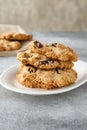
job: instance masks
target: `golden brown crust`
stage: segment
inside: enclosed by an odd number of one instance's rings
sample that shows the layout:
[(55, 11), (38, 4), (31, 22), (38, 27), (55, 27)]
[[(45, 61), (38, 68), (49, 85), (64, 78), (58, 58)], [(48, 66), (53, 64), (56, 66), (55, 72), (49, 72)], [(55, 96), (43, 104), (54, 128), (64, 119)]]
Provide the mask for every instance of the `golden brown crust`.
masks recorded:
[(16, 77), (18, 81), (19, 82), (25, 86), (27, 87), (34, 88), (41, 88), (46, 89), (59, 88), (63, 87), (67, 85), (69, 85), (75, 82), (77, 78), (77, 74), (75, 70), (71, 69), (62, 70), (58, 69), (48, 70), (38, 70), (35, 68), (31, 66), (20, 66), (20, 68), (18, 74), (17, 73)]
[(78, 58), (74, 50), (69, 47), (59, 43), (49, 44), (50, 45), (46, 44), (43, 44), (38, 41), (32, 41), (31, 43), (30, 41), (29, 47), (30, 51), (34, 53), (38, 53), (39, 54), (44, 55), (49, 58), (55, 59), (63, 61), (77, 61)]
[(21, 43), (17, 41), (12, 41), (4, 40), (0, 40), (0, 51), (9, 51), (16, 50), (21, 48)]
[(69, 69), (73, 67), (73, 63), (69, 61), (60, 61), (52, 59), (48, 59), (46, 56), (38, 54), (39, 53), (32, 53), (28, 50), (29, 51), (19, 52), (17, 55), (17, 59), (25, 65), (29, 64), (34, 66), (40, 69), (47, 69), (45, 70), (50, 69), (56, 68), (65, 69)]
[(4, 34), (0, 34), (0, 39), (11, 40), (27, 40), (31, 41), (33, 38), (32, 34), (29, 35), (20, 33), (2, 33)]

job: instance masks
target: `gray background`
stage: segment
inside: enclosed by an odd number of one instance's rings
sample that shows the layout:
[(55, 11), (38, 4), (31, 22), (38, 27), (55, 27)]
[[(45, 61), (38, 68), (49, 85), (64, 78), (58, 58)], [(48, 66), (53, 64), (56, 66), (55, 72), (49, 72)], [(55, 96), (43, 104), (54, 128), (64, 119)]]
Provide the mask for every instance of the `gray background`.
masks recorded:
[[(0, 130), (87, 130), (87, 83), (85, 83), (85, 84), (74, 90), (69, 92), (57, 95), (43, 96), (33, 96), (22, 94), (17, 93), (7, 90), (1, 86), (0, 87)], [(87, 33), (34, 33), (34, 38), (40, 40), (58, 41), (59, 40), (72, 47), (75, 49), (78, 55), (80, 60), (82, 60), (87, 61)], [(0, 73), (1, 73), (10, 66), (17, 63), (18, 62), (15, 57), (0, 57)]]
[(40, 31), (42, 32), (49, 31), (53, 32), (58, 31), (87, 31), (87, 0), (0, 0), (0, 24), (16, 24), (20, 25), (25, 29), (29, 31)]

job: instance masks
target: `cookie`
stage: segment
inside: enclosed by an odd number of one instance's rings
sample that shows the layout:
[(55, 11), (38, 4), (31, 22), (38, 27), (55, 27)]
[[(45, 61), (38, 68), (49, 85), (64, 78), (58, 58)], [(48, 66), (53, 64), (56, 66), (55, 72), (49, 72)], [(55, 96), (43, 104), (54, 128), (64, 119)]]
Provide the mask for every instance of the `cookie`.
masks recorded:
[(21, 43), (17, 41), (12, 41), (4, 40), (0, 40), (0, 51), (7, 51), (16, 50), (21, 48)]
[(76, 54), (74, 50), (69, 47), (59, 43), (49, 44), (43, 44), (38, 41), (32, 41), (31, 43), (30, 41), (29, 47), (30, 51), (34, 53), (38, 53), (39, 54), (44, 55), (49, 58), (55, 59), (63, 61), (77, 61), (77, 59), (78, 59)]
[(33, 37), (30, 33), (30, 35), (19, 33), (2, 33), (4, 34), (0, 34), (0, 39), (11, 40), (27, 40), (31, 41)]
[(22, 67), (21, 65), (19, 71), (16, 75), (16, 79), (17, 77), (18, 82), (27, 87), (34, 88), (40, 88), (47, 89), (60, 88), (71, 84), (75, 82), (77, 78), (77, 74), (75, 70), (71, 69), (62, 70), (60, 69), (56, 69), (58, 68), (51, 70), (41, 70), (31, 66), (26, 66), (22, 65)]
[(56, 68), (65, 69), (69, 69), (73, 67), (73, 63), (69, 61), (60, 61), (52, 59), (48, 59), (46, 56), (38, 54), (39, 53), (30, 53), (30, 51), (25, 51), (23, 52), (19, 52), (17, 55), (17, 59), (23, 63), (25, 65), (29, 65), (27, 64), (33, 65), (33, 66), (38, 68), (41, 69), (51, 69)]

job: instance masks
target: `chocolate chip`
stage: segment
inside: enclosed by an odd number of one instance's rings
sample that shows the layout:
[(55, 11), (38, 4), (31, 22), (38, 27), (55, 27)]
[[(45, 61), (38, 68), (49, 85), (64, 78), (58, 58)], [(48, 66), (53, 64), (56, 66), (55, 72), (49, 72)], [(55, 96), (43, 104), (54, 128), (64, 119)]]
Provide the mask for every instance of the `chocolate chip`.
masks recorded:
[(53, 43), (53, 44), (50, 45), (56, 47), (57, 43)]
[(29, 66), (29, 64), (26, 64), (26, 66)]
[(42, 60), (44, 61), (40, 61), (39, 64), (40, 65), (42, 65), (45, 64), (43, 65), (47, 64), (51, 64), (55, 61), (51, 60)]
[(28, 71), (31, 73), (33, 73), (37, 71), (37, 68), (32, 66), (33, 65), (27, 64), (25, 65), (28, 66), (29, 66)]
[(36, 67), (35, 69), (31, 68), (28, 69), (29, 73), (33, 73), (36, 72)]
[(31, 73), (35, 71), (34, 70), (30, 68), (27, 70)]
[(42, 48), (44, 46), (38, 41), (34, 41), (34, 45), (38, 47), (38, 48)]
[(61, 74), (60, 70), (57, 68), (56, 67), (56, 72), (59, 74)]

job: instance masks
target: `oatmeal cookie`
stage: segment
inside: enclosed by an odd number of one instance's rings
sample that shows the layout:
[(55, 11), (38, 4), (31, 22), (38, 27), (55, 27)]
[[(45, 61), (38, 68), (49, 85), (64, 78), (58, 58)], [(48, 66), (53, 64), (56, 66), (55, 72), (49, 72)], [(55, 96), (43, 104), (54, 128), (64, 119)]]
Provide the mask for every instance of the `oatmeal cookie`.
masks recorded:
[(7, 51), (16, 50), (21, 48), (21, 43), (17, 41), (13, 41), (5, 40), (0, 40), (0, 51)]
[(17, 81), (18, 79), (18, 82), (27, 87), (34, 88), (40, 88), (47, 89), (60, 88), (71, 84), (75, 82), (77, 78), (77, 74), (75, 70), (71, 69), (62, 70), (60, 69), (56, 69), (58, 68), (51, 70), (41, 70), (31, 66), (27, 66), (21, 65), (19, 71), (16, 75)]
[(52, 58), (48, 59), (46, 56), (42, 55), (41, 55), (37, 53), (32, 53), (29, 51), (25, 51), (23, 52), (19, 52), (17, 55), (17, 59), (23, 63), (25, 65), (29, 65), (27, 64), (33, 65), (33, 66), (38, 68), (41, 69), (47, 69), (45, 70), (50, 69), (56, 68), (65, 69), (69, 69), (73, 67), (73, 63), (69, 61), (62, 61), (51, 59)]
[(69, 47), (59, 43), (47, 44), (43, 44), (38, 41), (32, 41), (31, 43), (30, 41), (29, 47), (30, 51), (34, 53), (38, 53), (39, 54), (44, 55), (49, 58), (55, 59), (63, 61), (77, 61), (77, 59), (78, 59), (76, 54), (74, 50)]
[(11, 40), (19, 40), (17, 41), (22, 40), (27, 40), (31, 41), (33, 38), (33, 36), (31, 34), (29, 35), (21, 33), (2, 33), (4, 34), (0, 34), (0, 39)]

